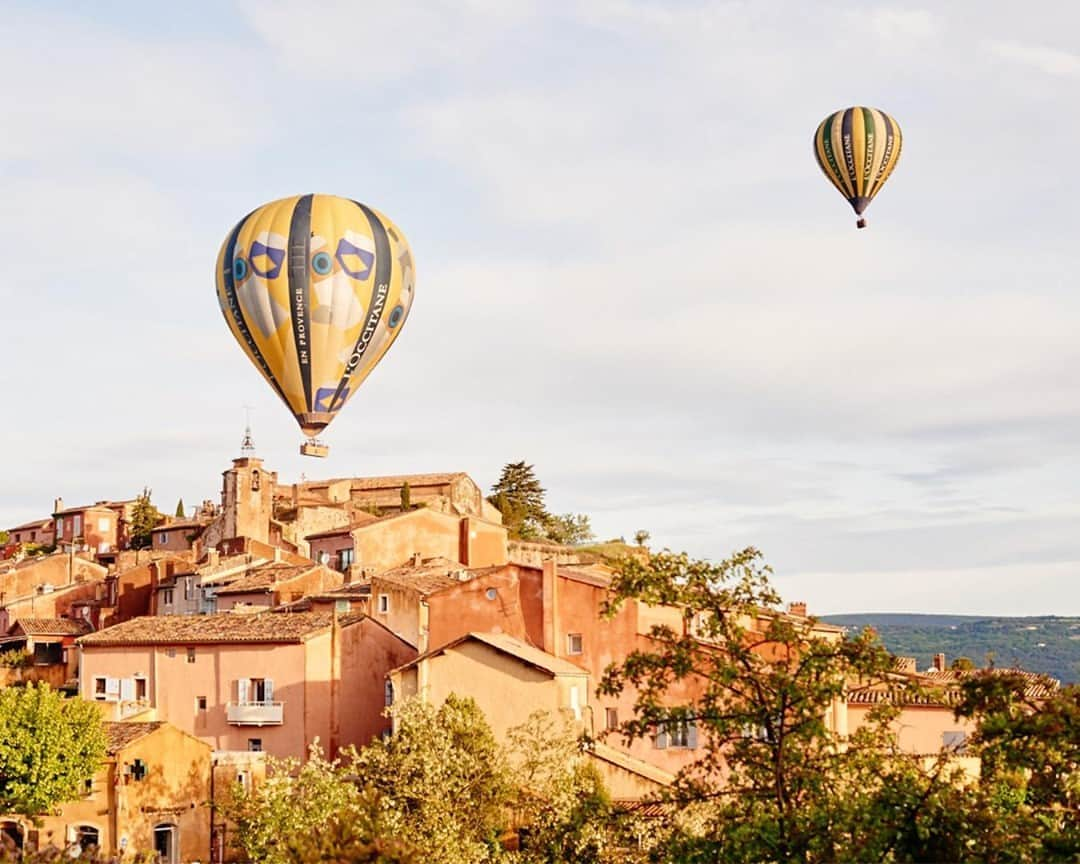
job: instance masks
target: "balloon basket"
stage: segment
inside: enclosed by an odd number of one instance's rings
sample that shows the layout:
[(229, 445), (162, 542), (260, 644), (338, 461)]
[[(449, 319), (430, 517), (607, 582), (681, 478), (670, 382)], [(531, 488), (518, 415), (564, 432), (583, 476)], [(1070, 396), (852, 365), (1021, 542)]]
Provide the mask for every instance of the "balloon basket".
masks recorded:
[(857, 229), (863, 229), (867, 227), (867, 222), (865, 218), (859, 218), (856, 223)]
[(321, 458), (327, 457), (329, 453), (329, 446), (322, 443), (314, 439), (310, 439), (301, 444), (300, 449), (300, 454), (306, 456)]

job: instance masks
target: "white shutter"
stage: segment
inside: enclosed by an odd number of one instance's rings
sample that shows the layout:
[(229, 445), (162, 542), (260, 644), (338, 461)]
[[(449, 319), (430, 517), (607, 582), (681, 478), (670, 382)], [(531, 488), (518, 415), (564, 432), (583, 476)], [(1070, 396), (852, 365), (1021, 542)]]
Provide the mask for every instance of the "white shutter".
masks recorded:
[(687, 740), (687, 747), (690, 749), (696, 749), (698, 745), (698, 730), (694, 721), (689, 721)]
[(264, 679), (264, 703), (270, 703), (273, 701), (273, 680), (268, 678)]
[(237, 700), (239, 705), (248, 704), (250, 685), (250, 679), (246, 678), (237, 679)]
[(134, 679), (130, 678), (126, 678), (119, 681), (120, 686), (119, 690), (120, 700), (126, 702), (134, 701), (135, 690)]
[(107, 696), (118, 696), (120, 691), (120, 682), (118, 678), (107, 677), (106, 680), (105, 692)]

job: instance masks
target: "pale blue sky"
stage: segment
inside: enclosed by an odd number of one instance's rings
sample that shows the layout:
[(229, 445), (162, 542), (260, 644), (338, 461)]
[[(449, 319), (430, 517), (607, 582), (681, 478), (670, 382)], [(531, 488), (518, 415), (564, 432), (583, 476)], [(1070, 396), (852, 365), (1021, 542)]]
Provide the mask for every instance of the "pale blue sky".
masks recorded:
[[(283, 478), (465, 469), (487, 488), (507, 460), (533, 461), (556, 511), (587, 511), (603, 537), (650, 529), (655, 543), (715, 558), (749, 543), (762, 548), (784, 593), (821, 613), (853, 610), (1080, 614), (1080, 217), (1076, 216), (1080, 6), (1061, 3), (682, 2), (477, 0), (457, 3), (0, 3), (0, 75), (5, 82), (0, 133), (1, 321), (0, 525), (47, 514), (56, 495), (71, 503), (130, 496), (149, 484), (163, 509), (216, 496), (250, 404), (259, 452)], [(408, 234), (418, 265), (418, 296), (403, 336), (326, 436), (333, 453), (325, 463), (299, 458), (295, 425), (229, 337), (213, 296), (213, 258), (228, 227), (259, 202), (307, 190), (341, 193), (384, 209)], [(826, 113), (858, 102), (889, 110), (906, 132), (902, 162), (859, 233), (847, 205), (818, 173), (808, 142)]]

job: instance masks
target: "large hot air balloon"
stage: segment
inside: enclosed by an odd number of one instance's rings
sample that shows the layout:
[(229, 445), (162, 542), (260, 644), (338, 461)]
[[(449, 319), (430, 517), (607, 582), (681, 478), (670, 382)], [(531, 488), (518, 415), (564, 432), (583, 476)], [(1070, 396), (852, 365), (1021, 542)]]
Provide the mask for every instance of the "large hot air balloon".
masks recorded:
[(819, 126), (814, 138), (814, 149), (818, 164), (829, 180), (849, 202), (858, 216), (857, 228), (866, 228), (866, 221), (861, 215), (893, 171), (900, 156), (902, 137), (900, 127), (893, 118), (878, 109), (857, 106), (838, 111), (826, 117)]
[(272, 201), (251, 212), (230, 231), (218, 255), (216, 277), (218, 300), (233, 337), (293, 414), (308, 440), (301, 448), (302, 454), (325, 456), (328, 449), (314, 439), (338, 414), (396, 339), (407, 318), (414, 296), (415, 270), (409, 246), (400, 230), (386, 216), (363, 204), (337, 196), (307, 194)]

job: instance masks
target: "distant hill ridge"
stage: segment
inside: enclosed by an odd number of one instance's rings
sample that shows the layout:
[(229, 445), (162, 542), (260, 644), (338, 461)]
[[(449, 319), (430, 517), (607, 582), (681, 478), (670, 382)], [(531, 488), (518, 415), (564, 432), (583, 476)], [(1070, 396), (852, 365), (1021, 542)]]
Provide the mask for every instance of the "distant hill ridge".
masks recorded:
[(991, 657), (995, 666), (1018, 666), (1027, 670), (1047, 674), (1066, 684), (1080, 682), (1080, 617), (1044, 616), (1010, 617), (902, 613), (849, 613), (821, 616), (821, 620), (856, 631), (868, 626), (874, 628), (889, 651), (900, 656), (914, 656), (920, 669), (929, 668), (935, 653), (944, 652), (948, 664), (961, 655), (979, 666), (985, 665)]

